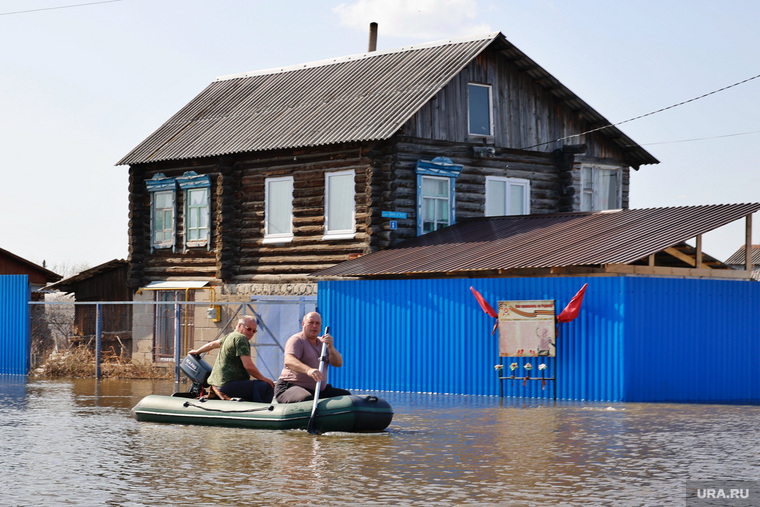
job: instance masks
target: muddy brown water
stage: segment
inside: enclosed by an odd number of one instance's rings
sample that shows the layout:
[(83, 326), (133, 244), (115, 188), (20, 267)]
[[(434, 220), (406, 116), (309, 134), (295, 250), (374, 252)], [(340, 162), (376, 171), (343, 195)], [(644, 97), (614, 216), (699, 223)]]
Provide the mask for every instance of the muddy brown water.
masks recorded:
[(130, 410), (145, 394), (171, 394), (176, 386), (173, 381), (116, 380), (46, 380), (0, 377), (0, 465), (2, 473), (0, 505), (370, 505), (684, 505), (686, 481), (731, 480), (757, 481), (760, 477), (760, 405), (649, 404), (558, 402), (421, 394), (375, 393), (391, 402), (396, 416), (387, 431), (379, 434), (328, 433), (317, 437), (300, 430), (277, 431), (140, 423), (131, 418)]

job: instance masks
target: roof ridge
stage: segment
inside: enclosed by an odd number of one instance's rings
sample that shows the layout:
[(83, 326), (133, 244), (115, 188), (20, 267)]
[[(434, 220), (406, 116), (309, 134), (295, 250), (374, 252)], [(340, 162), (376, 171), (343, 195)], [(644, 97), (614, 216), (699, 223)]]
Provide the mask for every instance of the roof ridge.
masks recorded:
[(266, 75), (290, 72), (300, 70), (320, 67), (392, 54), (419, 50), (447, 45), (462, 44), (482, 40), (493, 40), (503, 34), (498, 31), (486, 34), (456, 38), (445, 39), (384, 50), (353, 54), (340, 57), (336, 57), (302, 63), (281, 67), (277, 67), (219, 76), (212, 81), (217, 82)]

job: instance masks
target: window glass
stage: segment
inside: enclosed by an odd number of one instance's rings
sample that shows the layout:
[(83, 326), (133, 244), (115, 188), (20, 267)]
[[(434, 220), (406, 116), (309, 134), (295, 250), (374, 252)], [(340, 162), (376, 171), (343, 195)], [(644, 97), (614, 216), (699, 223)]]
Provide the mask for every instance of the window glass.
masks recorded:
[(450, 223), (450, 213), (451, 205), (449, 196), (450, 184), (450, 179), (446, 178), (427, 176), (422, 176), (422, 182), (421, 186), (422, 190), (422, 234), (427, 233), (449, 225)]
[(505, 179), (486, 179), (486, 190), (485, 213), (486, 216), (499, 216), (504, 215), (507, 208), (507, 183)]
[(208, 205), (208, 188), (199, 188), (195, 189), (189, 189), (186, 194), (187, 202), (187, 241), (204, 241), (208, 239), (208, 218), (209, 214)]
[(355, 206), (354, 177), (354, 171), (343, 171), (339, 172), (326, 174), (326, 195), (325, 226), (326, 234), (352, 234), (355, 232), (354, 215)]
[(292, 237), (292, 214), (293, 192), (293, 177), (286, 177), (284, 178), (271, 178), (266, 180), (266, 206), (265, 237), (287, 239)]
[[(175, 334), (175, 317), (174, 302), (185, 301), (185, 291), (155, 291), (156, 310), (154, 318), (153, 347), (153, 358), (155, 362), (174, 362)], [(188, 326), (183, 326), (182, 330), (184, 338), (181, 343), (180, 358), (188, 351), (183, 344), (194, 343), (194, 312), (187, 310), (194, 307), (182, 304), (180, 308), (180, 322), (187, 322)], [(187, 291), (187, 301), (195, 301), (194, 291)]]
[(507, 214), (512, 215), (517, 215), (526, 214), (527, 207), (525, 187), (522, 185), (510, 185), (510, 194), (509, 205), (507, 209)]
[(615, 209), (619, 207), (617, 204), (618, 176), (618, 172), (615, 170), (606, 170), (602, 169), (599, 171), (600, 175), (600, 196), (602, 209)]
[(153, 193), (153, 200), (154, 206), (153, 215), (154, 237), (153, 242), (154, 246), (169, 246), (173, 243), (174, 221), (174, 191), (163, 191)]
[(516, 178), (492, 177), (486, 177), (486, 191), (485, 216), (521, 215), (530, 213), (530, 184), (529, 180)]
[(621, 174), (619, 168), (610, 168), (591, 166), (584, 166), (581, 170), (581, 211), (592, 211), (612, 209), (617, 209), (621, 207)]
[(468, 102), (469, 134), (476, 135), (488, 136), (492, 134), (491, 129), (491, 99), (490, 101), (491, 90), (490, 86), (471, 84), (468, 85)]

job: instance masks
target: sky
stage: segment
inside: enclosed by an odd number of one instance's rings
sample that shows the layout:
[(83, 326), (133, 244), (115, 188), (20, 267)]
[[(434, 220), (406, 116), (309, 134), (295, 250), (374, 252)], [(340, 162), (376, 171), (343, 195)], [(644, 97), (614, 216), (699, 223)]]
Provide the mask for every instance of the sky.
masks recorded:
[[(760, 2), (753, 0), (573, 0), (284, 0), (279, 2), (247, 0), (0, 0), (0, 248), (62, 274), (128, 256), (128, 167), (115, 164), (218, 76), (285, 66), (366, 52), (370, 22), (378, 22), (378, 50), (497, 31), (660, 161), (631, 172), (630, 208), (760, 202), (760, 174), (755, 147), (760, 145), (760, 36)], [(723, 261), (744, 244), (744, 220), (703, 235), (703, 251)], [(753, 243), (760, 244), (760, 215), (753, 218)]]

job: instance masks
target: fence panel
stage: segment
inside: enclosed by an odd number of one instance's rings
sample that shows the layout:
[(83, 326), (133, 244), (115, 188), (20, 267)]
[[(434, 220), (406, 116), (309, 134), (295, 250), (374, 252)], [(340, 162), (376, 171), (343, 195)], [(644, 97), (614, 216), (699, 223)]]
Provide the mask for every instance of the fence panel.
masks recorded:
[[(82, 351), (90, 351), (92, 362), (101, 357), (104, 363), (115, 362), (126, 364), (133, 360), (133, 353), (140, 352), (139, 358), (147, 357), (152, 365), (175, 374), (176, 379), (181, 380), (176, 358), (182, 359), (190, 350), (232, 332), (239, 318), (246, 314), (255, 316), (259, 324), (259, 331), (252, 342), (255, 350), (254, 362), (263, 374), (275, 379), (279, 376), (284, 360), (283, 352), (285, 343), (290, 336), (300, 331), (302, 316), (316, 309), (316, 297), (276, 298), (257, 298), (249, 302), (214, 302), (223, 317), (212, 322), (206, 316), (210, 302), (181, 301), (129, 302), (77, 302), (65, 297), (52, 301), (28, 303), (25, 295), (22, 310), (32, 313), (31, 343), (39, 358), (34, 366), (39, 366), (49, 358), (61, 357), (73, 350), (80, 351), (78, 358), (83, 358)], [(179, 321), (175, 317), (175, 309), (179, 309)]]
[(30, 365), (29, 330), (30, 318), (29, 309), (27, 305), (30, 295), (30, 290), (27, 275), (1, 275), (0, 280), (0, 374), (9, 375), (26, 375)]

